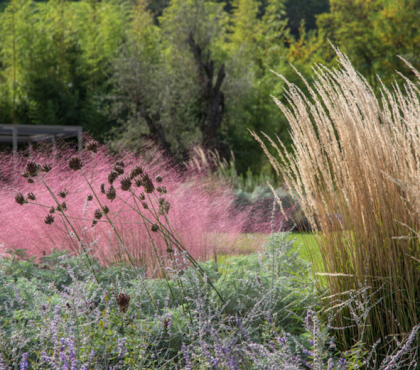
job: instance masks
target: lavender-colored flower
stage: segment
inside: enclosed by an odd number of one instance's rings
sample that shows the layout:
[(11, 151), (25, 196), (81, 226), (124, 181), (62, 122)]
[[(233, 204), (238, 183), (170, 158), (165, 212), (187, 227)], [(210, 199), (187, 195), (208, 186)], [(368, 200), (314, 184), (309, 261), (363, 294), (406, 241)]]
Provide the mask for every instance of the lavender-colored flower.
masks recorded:
[(3, 360), (0, 354), (0, 370), (6, 370), (5, 367)]
[(125, 347), (126, 339), (125, 337), (118, 339), (118, 358), (123, 358), (127, 352), (127, 348)]
[(20, 364), (20, 370), (24, 370), (28, 368), (29, 365), (27, 360), (28, 354), (29, 353), (23, 353), (22, 358), (22, 360)]
[(183, 344), (182, 342), (182, 350), (183, 352), (186, 365), (185, 369), (187, 370), (191, 370), (192, 369), (191, 364), (190, 358), (188, 354), (187, 349), (184, 342)]

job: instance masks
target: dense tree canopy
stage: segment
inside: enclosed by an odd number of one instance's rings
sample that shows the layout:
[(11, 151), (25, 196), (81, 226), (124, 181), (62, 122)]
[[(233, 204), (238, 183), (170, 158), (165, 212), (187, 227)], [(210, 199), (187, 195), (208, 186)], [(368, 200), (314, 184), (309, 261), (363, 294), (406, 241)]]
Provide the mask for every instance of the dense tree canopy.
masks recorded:
[(394, 71), (408, 72), (398, 56), (402, 56), (416, 67), (420, 65), (419, 55), (420, 31), (416, 23), (420, 9), (419, 0), (293, 0), (231, 0), (227, 1), (191, 0), (72, 1), (56, 0), (37, 2), (30, 0), (13, 0), (0, 3), (0, 122), (39, 124), (83, 125), (86, 131), (116, 147), (140, 150), (144, 142), (152, 139), (169, 153), (182, 161), (190, 147), (199, 144), (217, 149), (226, 159), (234, 152), (238, 171), (245, 173), (249, 167), (255, 174), (270, 168), (247, 129), (276, 134), (289, 146), (288, 127), (269, 95), (281, 96), (283, 81), (274, 75), (271, 70), (284, 75), (297, 84), (302, 85), (291, 64), (310, 79), (314, 62), (332, 66), (336, 61), (330, 43), (340, 47), (379, 93), (380, 84), (377, 75), (388, 85), (397, 77)]

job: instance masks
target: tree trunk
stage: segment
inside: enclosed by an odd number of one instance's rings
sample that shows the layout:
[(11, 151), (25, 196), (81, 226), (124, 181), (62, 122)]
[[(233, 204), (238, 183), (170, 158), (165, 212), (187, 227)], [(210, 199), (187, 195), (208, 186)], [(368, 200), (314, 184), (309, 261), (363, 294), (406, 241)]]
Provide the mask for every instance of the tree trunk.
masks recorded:
[(192, 52), (195, 60), (199, 83), (201, 88), (201, 106), (202, 119), (200, 128), (203, 135), (203, 144), (205, 147), (217, 150), (222, 158), (229, 158), (230, 153), (228, 144), (220, 140), (219, 135), (219, 131), (222, 122), (224, 111), (224, 96), (221, 87), (226, 76), (224, 64), (221, 65), (217, 73), (217, 76), (214, 83), (215, 71), (214, 62), (210, 57), (208, 52), (204, 58), (201, 46), (196, 43), (192, 34), (190, 34), (188, 40)]

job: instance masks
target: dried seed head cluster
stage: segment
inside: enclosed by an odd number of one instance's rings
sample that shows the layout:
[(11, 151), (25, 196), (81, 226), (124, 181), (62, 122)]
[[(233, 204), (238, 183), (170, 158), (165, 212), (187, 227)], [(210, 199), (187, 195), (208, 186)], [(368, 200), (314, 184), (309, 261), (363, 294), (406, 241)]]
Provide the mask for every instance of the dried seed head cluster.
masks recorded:
[(113, 171), (114, 171), (119, 175), (125, 174), (124, 173), (124, 167), (120, 166), (115, 166), (113, 167)]
[(92, 140), (87, 143), (85, 148), (87, 149), (85, 150), (95, 153), (97, 153), (98, 146), (98, 142), (94, 140)]
[(138, 196), (139, 199), (143, 201), (144, 199), (145, 201), (145, 197), (144, 193), (140, 193)]
[(92, 201), (93, 199), (93, 197), (90, 193), (87, 197), (88, 202), (89, 201)]
[(165, 186), (159, 186), (155, 189), (161, 194), (166, 194), (167, 192), (167, 190)]
[(111, 186), (112, 185), (114, 181), (118, 178), (119, 174), (116, 171), (112, 170), (108, 175), (107, 180), (108, 178), (108, 182)]
[(40, 169), (42, 172), (46, 172), (46, 173), (51, 171), (52, 167), (51, 164), (45, 164), (43, 165), (42, 165)]
[(92, 227), (93, 227), (97, 224), (97, 220), (94, 219), (92, 222)]
[(124, 191), (128, 191), (130, 188), (132, 184), (132, 182), (129, 176), (126, 176), (122, 178), (120, 182), (121, 184), (121, 189)]
[(102, 209), (105, 214), (108, 214), (109, 212), (109, 208), (105, 205), (101, 207), (103, 208)]
[(55, 207), (53, 206), (51, 206), (49, 210), (50, 215), (51, 214), (55, 212)]
[(30, 178), (26, 181), (28, 181), (28, 183), (34, 183), (34, 180)]
[(22, 172), (21, 174), (24, 178), (28, 178), (27, 179), (31, 177), (30, 173), (26, 170)]
[(152, 224), (151, 229), (152, 232), (158, 232), (159, 228), (157, 224)]
[(31, 192), (27, 194), (27, 199), (34, 201), (36, 200), (36, 198), (34, 194), (32, 193), (34, 192)]
[(116, 197), (116, 190), (113, 186), (109, 186), (111, 187), (106, 191), (106, 195), (107, 199), (111, 200), (111, 201), (115, 199)]
[(141, 178), (143, 185), (144, 188), (146, 193), (152, 193), (155, 189), (154, 185), (150, 177), (147, 173), (146, 173), (142, 175)]
[(139, 178), (135, 178), (134, 180), (134, 184), (136, 187), (140, 187), (143, 186), (143, 183), (141, 179)]
[(54, 222), (54, 217), (50, 214), (46, 216), (44, 220), (45, 224), (50, 225)]
[(68, 162), (68, 166), (70, 170), (71, 169), (75, 171), (80, 170), (83, 166), (81, 159), (77, 156), (72, 156)]
[(119, 308), (120, 312), (124, 313), (128, 310), (130, 302), (130, 295), (123, 293), (118, 293), (117, 295), (116, 293), (116, 298), (117, 304)]
[(148, 209), (148, 204), (146, 202), (142, 202), (142, 205), (144, 209)]
[(62, 198), (65, 198), (68, 193), (69, 192), (65, 189), (63, 190), (62, 190), (58, 192), (58, 196)]
[(94, 217), (97, 219), (101, 219), (101, 218), (103, 214), (101, 210), (100, 209), (96, 209), (94, 213)]
[(105, 184), (103, 183), (100, 184), (100, 189), (101, 193), (105, 194)]
[(121, 159), (120, 161), (116, 161), (115, 166), (119, 166), (123, 168), (125, 168), (125, 165), (123, 161)]
[(162, 178), (159, 174), (158, 177), (157, 175), (155, 179), (157, 183), (161, 183), (163, 179)]
[(61, 205), (57, 206), (57, 211), (67, 211), (67, 207), (66, 202), (63, 202)]
[(142, 167), (138, 165), (136, 166), (130, 170), (129, 175), (132, 180), (136, 177), (140, 175), (144, 172)]
[(25, 172), (28, 172), (29, 176), (32, 177), (37, 175), (39, 167), (37, 163), (33, 161), (28, 161), (27, 166), (26, 164)]
[(22, 193), (18, 193), (15, 197), (15, 201), (19, 204), (22, 205), (27, 202), (24, 197)]

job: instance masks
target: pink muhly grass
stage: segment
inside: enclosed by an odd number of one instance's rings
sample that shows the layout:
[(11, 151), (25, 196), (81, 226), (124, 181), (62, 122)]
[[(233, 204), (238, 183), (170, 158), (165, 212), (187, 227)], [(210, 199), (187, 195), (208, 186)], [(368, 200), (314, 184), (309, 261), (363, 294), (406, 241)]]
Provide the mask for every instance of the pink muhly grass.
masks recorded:
[[(125, 163), (124, 175), (120, 175), (113, 184), (117, 192), (117, 198), (112, 201), (100, 192), (101, 183), (105, 183), (105, 190), (109, 189), (107, 178), (117, 159), (108, 152), (106, 146), (98, 146), (96, 154), (84, 151), (79, 154), (83, 165), (82, 170), (92, 186), (102, 205), (109, 208), (108, 214), (129, 252), (138, 263), (153, 260), (154, 254), (151, 237), (160, 255), (166, 253), (167, 247), (164, 238), (156, 233), (150, 233), (150, 224), (144, 224), (139, 214), (130, 208), (138, 205), (142, 211), (146, 212), (138, 200), (136, 205), (129, 191), (121, 190), (120, 180), (129, 174), (130, 169), (139, 164), (150, 176), (156, 186), (165, 186), (168, 192), (162, 195), (171, 207), (167, 216), (188, 251), (194, 258), (207, 259), (219, 249), (225, 250), (232, 247), (248, 216), (246, 210), (236, 211), (233, 206), (234, 196), (229, 186), (224, 182), (190, 169), (183, 173), (172, 165), (171, 161), (156, 150), (149, 149), (140, 157), (130, 153), (123, 153), (117, 158)], [(77, 239), (68, 235), (73, 230), (59, 219), (63, 218), (57, 210), (52, 215), (55, 221), (48, 227), (44, 221), (51, 206), (58, 206), (39, 178), (30, 184), (21, 174), (28, 160), (29, 152), (21, 152), (15, 158), (9, 153), (1, 153), (0, 159), (0, 243), (5, 248), (26, 248), (29, 256), (40, 256), (43, 252), (50, 253), (54, 248), (65, 249), (75, 252), (80, 248)], [(103, 215), (92, 228), (95, 210), (100, 209), (95, 197), (87, 203), (87, 196), (92, 193), (81, 172), (70, 170), (67, 163), (71, 157), (78, 154), (63, 144), (53, 155), (51, 149), (45, 146), (30, 154), (31, 160), (43, 164), (52, 164), (52, 171), (41, 174), (59, 202), (65, 201), (67, 208), (65, 213), (85, 246), (104, 263), (127, 261), (124, 250), (115, 232)], [(26, 197), (28, 193), (33, 193), (37, 200), (21, 205), (15, 203), (15, 195), (20, 192)], [(160, 195), (155, 191), (151, 194), (145, 194), (148, 205), (152, 209), (148, 196), (153, 198)], [(136, 188), (133, 181), (132, 189), (138, 195), (144, 191), (144, 187)], [(69, 191), (64, 199), (56, 195), (61, 191)], [(158, 184), (155, 179), (158, 175), (162, 177), (162, 182)], [(158, 204), (156, 197), (153, 203), (156, 209)], [(160, 220), (165, 223), (163, 215)]]

